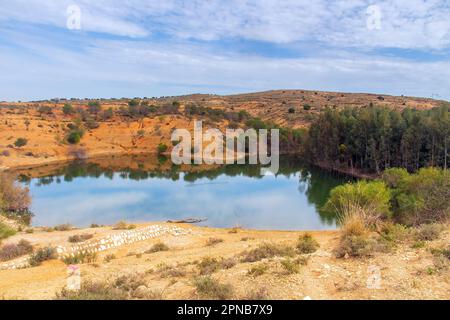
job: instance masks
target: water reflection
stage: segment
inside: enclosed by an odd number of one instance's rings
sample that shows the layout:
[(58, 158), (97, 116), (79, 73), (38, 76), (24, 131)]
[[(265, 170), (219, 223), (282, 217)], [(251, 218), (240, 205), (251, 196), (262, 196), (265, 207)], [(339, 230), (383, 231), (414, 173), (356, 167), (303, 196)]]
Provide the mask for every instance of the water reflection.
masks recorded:
[(324, 171), (303, 166), (297, 159), (284, 157), (280, 159), (280, 170), (277, 176), (260, 176), (260, 167), (252, 165), (227, 165), (219, 167), (175, 166), (161, 159), (147, 159), (143, 156), (111, 159), (104, 161), (78, 162), (41, 171), (40, 177), (30, 178), (32, 170), (21, 175), (21, 181), (29, 185), (33, 198), (34, 225), (45, 225), (49, 226), (68, 222), (78, 226), (86, 226), (92, 223), (103, 224), (112, 224), (119, 220), (136, 221), (159, 221), (183, 219), (193, 217), (204, 217), (208, 219), (203, 225), (215, 227), (232, 227), (238, 225), (246, 228), (288, 230), (335, 229), (335, 217), (320, 211), (332, 188), (344, 182), (345, 178)]

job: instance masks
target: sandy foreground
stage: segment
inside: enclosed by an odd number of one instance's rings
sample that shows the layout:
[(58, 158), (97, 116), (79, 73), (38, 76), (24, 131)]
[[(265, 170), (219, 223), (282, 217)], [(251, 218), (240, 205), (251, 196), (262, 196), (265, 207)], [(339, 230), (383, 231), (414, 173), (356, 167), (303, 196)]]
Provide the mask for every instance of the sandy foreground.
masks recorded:
[[(211, 277), (223, 283), (230, 283), (234, 289), (233, 299), (245, 299), (253, 292), (262, 290), (272, 299), (450, 299), (450, 275), (448, 271), (430, 272), (434, 264), (430, 248), (441, 247), (450, 242), (450, 233), (447, 229), (438, 240), (429, 242), (422, 248), (412, 248), (410, 242), (399, 245), (389, 253), (376, 253), (372, 258), (354, 259), (336, 259), (332, 252), (339, 239), (339, 231), (310, 232), (320, 244), (320, 249), (309, 256), (308, 264), (301, 267), (298, 273), (287, 274), (280, 263), (284, 258), (276, 257), (253, 263), (243, 263), (238, 260), (235, 266), (212, 273)], [(207, 257), (220, 259), (237, 258), (240, 253), (268, 242), (295, 246), (296, 241), (303, 232), (259, 231), (239, 229), (216, 229), (183, 224), (175, 225), (186, 230), (187, 234), (177, 235), (167, 234), (99, 252), (96, 262), (80, 265), (82, 281), (89, 280), (113, 280), (122, 275), (138, 274), (144, 279), (149, 289), (161, 290), (165, 299), (199, 299), (192, 280), (199, 275), (198, 262)], [(67, 285), (68, 273), (68, 266), (60, 260), (45, 261), (41, 266), (31, 268), (0, 271), (0, 298), (9, 299), (51, 299)], [(69, 246), (67, 240), (70, 235), (86, 233), (94, 234), (94, 239), (101, 239), (111, 234), (122, 232), (109, 227), (90, 229), (48, 232), (36, 231), (32, 234), (21, 233), (10, 238), (4, 243), (12, 243), (25, 239), (37, 246), (54, 245)], [(164, 277), (156, 271), (164, 265), (174, 267), (185, 272), (183, 276)], [(168, 251), (152, 253), (142, 253), (158, 242), (163, 242), (169, 247)], [(267, 266), (266, 272), (259, 276), (248, 275), (248, 269), (261, 264)], [(167, 223), (147, 223), (137, 225), (136, 231), (152, 225), (165, 226), (175, 226)], [(214, 245), (208, 245), (209, 238), (218, 238), (224, 240)], [(112, 253), (116, 258), (108, 262), (103, 259)], [(375, 283), (373, 279), (374, 271), (381, 276)]]

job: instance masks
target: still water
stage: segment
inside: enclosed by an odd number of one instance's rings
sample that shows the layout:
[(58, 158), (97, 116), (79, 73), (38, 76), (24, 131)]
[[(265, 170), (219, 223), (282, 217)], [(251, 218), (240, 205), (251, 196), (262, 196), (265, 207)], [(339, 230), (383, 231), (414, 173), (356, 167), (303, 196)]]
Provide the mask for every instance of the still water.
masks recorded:
[(169, 161), (159, 159), (156, 165), (146, 165), (156, 161), (143, 158), (129, 157), (126, 161), (122, 158), (93, 162), (76, 162), (45, 170), (37, 178), (31, 178), (25, 174), (21, 176), (21, 181), (29, 186), (33, 200), (32, 205), (33, 216), (32, 224), (36, 226), (53, 226), (58, 224), (67, 223), (80, 227), (88, 226), (92, 223), (101, 224), (113, 224), (120, 220), (135, 222), (177, 220), (196, 217), (208, 219), (199, 224), (214, 227), (229, 227), (240, 226), (247, 228), (274, 230), (313, 230), (334, 229), (336, 225), (334, 216), (320, 211), (332, 188), (345, 182), (347, 178), (302, 165), (298, 160), (282, 157), (278, 176), (260, 176), (258, 166), (229, 165), (216, 168), (204, 168), (196, 166), (182, 168), (168, 164)]

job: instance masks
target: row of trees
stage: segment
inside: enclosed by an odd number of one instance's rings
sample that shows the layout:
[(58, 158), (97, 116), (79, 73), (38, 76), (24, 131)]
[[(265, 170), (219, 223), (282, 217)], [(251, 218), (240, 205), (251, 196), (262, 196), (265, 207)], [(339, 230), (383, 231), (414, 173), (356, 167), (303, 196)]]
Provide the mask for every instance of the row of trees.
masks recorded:
[(401, 112), (384, 107), (350, 108), (341, 111), (337, 111), (329, 109), (322, 113), (311, 126), (305, 148), (306, 156), (313, 162), (320, 162), (332, 167), (338, 166), (349, 168), (355, 168), (378, 173), (388, 168), (395, 167), (405, 168), (409, 171), (417, 171), (420, 167), (432, 166), (448, 168), (448, 150), (450, 142), (450, 129), (449, 106), (444, 104), (442, 107), (426, 110), (405, 109)]

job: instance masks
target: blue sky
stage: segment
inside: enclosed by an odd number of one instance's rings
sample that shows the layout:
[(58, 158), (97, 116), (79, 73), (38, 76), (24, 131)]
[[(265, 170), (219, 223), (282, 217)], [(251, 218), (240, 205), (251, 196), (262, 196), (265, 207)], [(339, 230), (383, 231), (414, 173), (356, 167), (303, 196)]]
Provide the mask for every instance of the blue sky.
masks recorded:
[[(130, 0), (126, 1), (112, 0), (1, 0), (0, 13), (0, 100), (33, 100), (57, 97), (135, 97), (206, 93), (227, 94), (275, 89), (302, 89), (356, 92), (364, 92), (431, 97), (450, 100), (450, 2), (446, 0), (348, 0), (344, 1), (314, 0), (201, 0)], [(67, 11), (74, 6), (81, 11)]]

